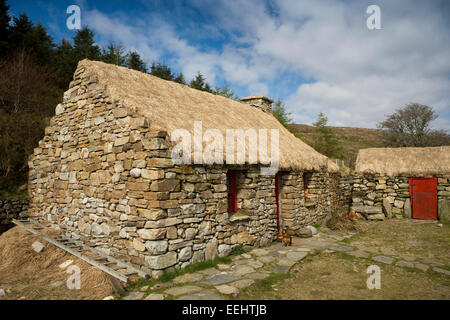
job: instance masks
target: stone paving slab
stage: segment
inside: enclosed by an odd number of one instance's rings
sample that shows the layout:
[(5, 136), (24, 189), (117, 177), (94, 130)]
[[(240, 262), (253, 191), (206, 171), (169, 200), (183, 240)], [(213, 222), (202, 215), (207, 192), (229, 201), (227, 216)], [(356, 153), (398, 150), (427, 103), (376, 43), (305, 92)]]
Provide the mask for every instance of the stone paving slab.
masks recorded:
[(429, 269), (429, 266), (425, 264), (421, 263), (415, 263), (415, 268), (416, 268), (425, 272)]
[(248, 264), (248, 261), (250, 260), (246, 259), (240, 259), (235, 261), (234, 260), (233, 264), (238, 265), (244, 265)]
[(215, 292), (211, 290), (202, 290), (202, 291), (195, 293), (181, 296), (176, 300), (223, 300), (222, 296), (216, 292)]
[(440, 267), (438, 266), (444, 266), (444, 264), (433, 260), (427, 259), (423, 259), (421, 262), (423, 263), (432, 265)]
[(209, 269), (205, 269), (200, 271), (199, 272), (205, 275), (210, 276), (215, 275), (220, 273), (220, 271), (214, 268), (207, 268)]
[(356, 247), (360, 250), (375, 254), (378, 254), (379, 252), (380, 251), (376, 248), (360, 245), (359, 245)]
[(257, 258), (258, 260), (259, 261), (266, 264), (269, 264), (276, 260), (276, 258), (272, 256), (262, 256)]
[(247, 265), (240, 265), (242, 266), (237, 266), (235, 270), (234, 270), (232, 274), (236, 276), (242, 276), (249, 273), (253, 273), (255, 270), (255, 269)]
[(297, 262), (286, 258), (283, 258), (277, 261), (277, 263), (278, 267), (279, 266), (291, 267)]
[(241, 277), (239, 276), (228, 274), (218, 274), (214, 275), (199, 283), (202, 283), (200, 284), (213, 285), (218, 285), (230, 282), (241, 279)]
[(267, 272), (255, 272), (257, 273), (247, 274), (245, 277), (250, 279), (259, 280), (267, 278), (270, 274)]
[(392, 264), (394, 260), (393, 258), (385, 256), (375, 256), (371, 258), (373, 259), (371, 260), (373, 260), (387, 264)]
[(251, 260), (249, 260), (247, 264), (253, 268), (258, 269), (263, 267), (264, 265), (265, 264), (259, 261)]
[(129, 293), (121, 299), (126, 300), (141, 300), (144, 295), (144, 293), (142, 292), (129, 292)]
[(346, 252), (344, 251), (349, 251), (353, 250), (353, 248), (348, 246), (329, 246), (328, 248), (335, 251)]
[(197, 286), (187, 285), (188, 286), (175, 287), (165, 290), (165, 293), (169, 294), (174, 296), (187, 294), (197, 292), (202, 290), (203, 288)]
[(396, 265), (399, 266), (403, 267), (414, 268), (414, 264), (411, 262), (409, 262), (401, 260), (397, 262)]
[(435, 267), (434, 266), (432, 270), (436, 272), (450, 276), (450, 271), (448, 270), (443, 269), (441, 268)]
[(300, 261), (305, 258), (308, 254), (307, 252), (288, 252), (286, 256), (289, 259), (296, 262)]
[(219, 271), (227, 271), (231, 270), (232, 266), (233, 265), (227, 264), (217, 264), (217, 267)]
[(345, 253), (347, 254), (355, 257), (362, 258), (369, 258), (370, 254), (366, 252), (361, 250), (354, 250), (356, 251), (351, 251)]
[(224, 284), (226, 285), (220, 285), (215, 287), (218, 292), (225, 295), (230, 295), (234, 296), (234, 297), (238, 295), (240, 291), (239, 289), (233, 286), (228, 285)]
[(268, 250), (264, 249), (257, 248), (259, 249), (255, 249), (251, 251), (251, 254), (258, 256), (261, 256), (266, 255), (270, 252)]
[(164, 295), (162, 294), (150, 294), (143, 300), (164, 300)]
[(336, 245), (336, 244), (333, 240), (333, 242), (321, 240), (312, 239), (308, 238), (306, 239), (302, 238), (304, 239), (300, 239), (294, 244), (297, 246), (305, 247), (309, 248), (318, 249), (326, 248), (330, 246)]
[(273, 257), (278, 258), (283, 255), (281, 254), (277, 251), (273, 251), (275, 252), (272, 252), (269, 254)]
[(185, 274), (175, 278), (173, 281), (175, 283), (184, 283), (193, 282), (197, 282), (201, 280), (205, 277), (204, 275), (199, 273), (195, 273), (191, 274), (187, 273), (188, 274)]
[(289, 272), (290, 268), (291, 267), (275, 267), (270, 270), (274, 273), (278, 273), (287, 274)]
[(417, 259), (413, 256), (407, 255), (400, 254), (402, 255), (398, 255), (401, 259), (407, 261), (412, 262), (410, 261), (414, 261)]
[(383, 255), (395, 256), (396, 254), (397, 253), (393, 251), (388, 249), (381, 248), (380, 250)]
[(235, 287), (239, 289), (244, 289), (254, 284), (256, 282), (252, 279), (243, 279), (241, 280), (240, 280), (230, 283), (230, 287), (231, 286)]

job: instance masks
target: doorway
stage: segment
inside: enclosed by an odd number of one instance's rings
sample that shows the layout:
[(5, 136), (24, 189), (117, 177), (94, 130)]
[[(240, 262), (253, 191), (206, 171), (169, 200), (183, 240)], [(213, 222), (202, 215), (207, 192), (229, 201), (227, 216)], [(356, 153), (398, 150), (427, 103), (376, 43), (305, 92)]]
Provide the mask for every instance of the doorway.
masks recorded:
[(411, 203), (412, 214), (412, 218), (416, 219), (429, 220), (437, 220), (437, 178), (409, 178), (410, 191)]

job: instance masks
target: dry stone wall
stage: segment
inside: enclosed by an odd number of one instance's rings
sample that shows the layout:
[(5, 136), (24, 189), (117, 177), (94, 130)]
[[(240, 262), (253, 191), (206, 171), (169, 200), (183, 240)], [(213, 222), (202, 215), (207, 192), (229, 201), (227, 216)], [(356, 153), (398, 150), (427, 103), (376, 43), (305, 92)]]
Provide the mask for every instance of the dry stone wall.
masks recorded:
[[(399, 215), (411, 218), (411, 212), (410, 193), (408, 177), (403, 176), (393, 177), (374, 175), (366, 175), (352, 178), (352, 210), (370, 220), (381, 220)], [(438, 213), (439, 217), (444, 216), (448, 210), (448, 203), (450, 199), (450, 176), (446, 175), (437, 176), (438, 180), (437, 192), (438, 190)]]
[(0, 200), (0, 233), (5, 231), (14, 226), (11, 219), (22, 219), (27, 218), (27, 212), (29, 201), (28, 199), (14, 200)]
[(352, 188), (351, 181), (353, 177), (351, 176), (343, 176), (339, 173), (330, 173), (329, 186), (329, 192), (330, 196), (331, 208), (330, 208), (332, 213), (339, 213), (342, 211), (348, 211), (351, 205), (352, 196)]
[[(196, 166), (174, 165), (171, 159), (171, 142), (166, 132), (153, 129), (146, 119), (138, 115), (136, 111), (112, 100), (106, 88), (98, 83), (95, 75), (88, 73), (81, 65), (76, 72), (70, 86), (45, 132), (45, 136), (29, 160), (29, 193), (31, 197), (29, 215), (69, 235), (116, 257), (141, 267), (155, 276), (161, 275), (162, 271), (181, 268), (189, 264), (229, 254), (233, 246), (241, 244), (245, 245), (264, 246), (277, 238), (274, 176), (262, 176), (257, 166), (245, 166), (231, 169), (238, 169), (238, 213), (227, 214), (227, 166)], [(303, 198), (295, 199), (304, 192), (293, 185), (301, 181), (301, 172), (286, 178), (285, 200), (286, 220), (291, 219), (291, 228), (312, 223), (327, 212), (328, 199), (327, 176), (324, 172), (314, 176), (308, 190), (312, 207), (303, 206)]]
[[(330, 203), (328, 190), (329, 176), (325, 170), (320, 172), (289, 172), (281, 175), (280, 190), (280, 212), (281, 210), (280, 223), (281, 227), (287, 229), (287, 232), (293, 235), (303, 226), (311, 225), (327, 217), (330, 212)], [(305, 174), (309, 176), (305, 191), (305, 185), (303, 177)]]

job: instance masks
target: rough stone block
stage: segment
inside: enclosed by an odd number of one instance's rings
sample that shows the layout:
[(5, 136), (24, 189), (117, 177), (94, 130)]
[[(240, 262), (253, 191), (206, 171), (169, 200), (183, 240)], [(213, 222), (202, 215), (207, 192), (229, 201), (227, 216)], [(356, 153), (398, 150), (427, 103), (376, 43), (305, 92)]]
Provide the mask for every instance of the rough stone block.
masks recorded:
[(177, 263), (177, 253), (175, 252), (167, 252), (166, 254), (157, 256), (149, 256), (145, 257), (145, 260), (147, 264), (150, 268), (158, 270), (165, 269), (174, 265)]

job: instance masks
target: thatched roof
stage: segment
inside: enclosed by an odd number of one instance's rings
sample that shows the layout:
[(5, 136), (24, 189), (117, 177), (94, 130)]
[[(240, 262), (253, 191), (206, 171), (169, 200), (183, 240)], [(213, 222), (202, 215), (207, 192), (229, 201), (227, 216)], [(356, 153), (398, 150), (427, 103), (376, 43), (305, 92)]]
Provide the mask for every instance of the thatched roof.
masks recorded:
[(443, 146), (441, 147), (433, 147), (417, 148), (413, 147), (405, 148), (375, 148), (361, 149), (358, 154), (355, 171), (359, 173), (369, 173), (385, 175), (392, 177), (402, 175), (426, 176), (440, 174), (450, 174), (450, 146)]
[(336, 173), (340, 171), (340, 167), (335, 163), (331, 160), (329, 158), (327, 162), (328, 168), (328, 172)]
[[(136, 109), (139, 114), (146, 117), (152, 128), (168, 131), (169, 136), (176, 129), (184, 128), (193, 135), (194, 121), (202, 121), (203, 133), (209, 128), (220, 130), (225, 138), (226, 129), (245, 129), (254, 128), (257, 133), (259, 129), (275, 129), (279, 129), (279, 165), (281, 169), (317, 170), (321, 167), (326, 167), (328, 158), (322, 155), (293, 135), (276, 120), (273, 116), (247, 104), (238, 102), (227, 98), (191, 88), (187, 86), (170, 81), (163, 80), (154, 76), (126, 68), (95, 61), (83, 60), (78, 64), (85, 67), (87, 73), (95, 75), (98, 79), (99, 83), (105, 85), (112, 99), (119, 101), (126, 107)], [(270, 134), (268, 134), (268, 147), (270, 155)], [(248, 143), (246, 143), (246, 153), (248, 156)]]

